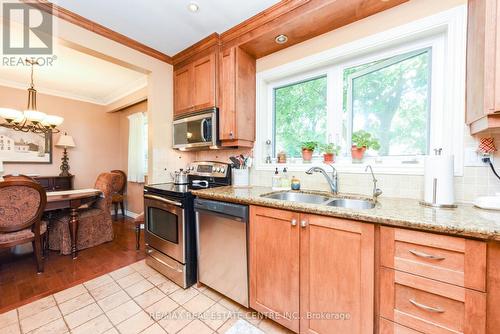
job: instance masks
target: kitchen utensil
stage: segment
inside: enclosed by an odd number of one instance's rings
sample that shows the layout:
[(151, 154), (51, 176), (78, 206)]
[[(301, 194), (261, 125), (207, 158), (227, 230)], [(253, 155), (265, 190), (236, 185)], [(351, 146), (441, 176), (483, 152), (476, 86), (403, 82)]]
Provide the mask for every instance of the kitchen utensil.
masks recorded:
[(234, 168), (239, 169), (241, 165), (241, 163), (239, 159), (236, 157), (232, 156), (229, 158), (234, 165)]
[(183, 185), (183, 184), (187, 184), (189, 183), (188, 176), (188, 172), (183, 170), (183, 169), (178, 170), (180, 171), (175, 171), (173, 175), (171, 172), (171, 176), (173, 180), (174, 184)]

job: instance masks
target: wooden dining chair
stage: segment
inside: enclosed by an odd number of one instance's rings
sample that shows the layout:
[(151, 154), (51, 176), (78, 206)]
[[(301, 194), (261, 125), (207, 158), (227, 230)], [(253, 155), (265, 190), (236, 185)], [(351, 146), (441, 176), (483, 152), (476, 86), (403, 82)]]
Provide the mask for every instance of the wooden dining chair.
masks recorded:
[(46, 206), (47, 201), (46, 192), (40, 184), (25, 176), (10, 176), (0, 183), (0, 248), (8, 248), (29, 242), (33, 244), (34, 255), (37, 266), (37, 272), (41, 274), (44, 270), (43, 257), (42, 251), (45, 243), (42, 237), (46, 235), (47, 227), (47, 223), (41, 219)]
[(117, 192), (112, 195), (112, 201), (114, 209), (115, 215), (116, 216), (118, 216), (118, 207), (120, 207), (123, 216), (125, 217), (124, 200), (125, 202), (125, 192), (127, 184), (127, 176), (125, 172), (121, 170), (112, 170), (111, 173), (115, 173), (120, 175), (120, 178), (118, 179), (116, 187), (119, 189)]
[(139, 250), (140, 248), (140, 231), (141, 225), (145, 223), (144, 214), (145, 213), (142, 213), (134, 219), (135, 226), (136, 240), (136, 250)]

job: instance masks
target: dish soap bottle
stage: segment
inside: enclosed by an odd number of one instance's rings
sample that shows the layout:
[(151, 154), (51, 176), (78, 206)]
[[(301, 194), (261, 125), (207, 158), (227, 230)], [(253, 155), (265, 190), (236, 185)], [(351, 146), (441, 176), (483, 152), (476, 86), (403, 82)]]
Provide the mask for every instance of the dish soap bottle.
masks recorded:
[(275, 172), (272, 178), (272, 189), (274, 190), (278, 190), (280, 187), (280, 178), (278, 168), (276, 168)]
[(281, 179), (281, 188), (286, 189), (290, 189), (291, 183), (291, 181), (289, 177), (288, 178), (287, 170), (286, 166), (283, 170), (283, 173)]

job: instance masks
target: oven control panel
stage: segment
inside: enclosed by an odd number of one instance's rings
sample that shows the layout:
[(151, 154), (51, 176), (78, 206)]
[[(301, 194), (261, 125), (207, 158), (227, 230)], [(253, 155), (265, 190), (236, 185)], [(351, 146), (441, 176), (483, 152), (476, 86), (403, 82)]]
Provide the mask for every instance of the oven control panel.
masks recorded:
[(190, 175), (195, 175), (207, 177), (222, 178), (227, 177), (230, 170), (229, 164), (217, 162), (194, 162), (188, 165), (187, 170)]

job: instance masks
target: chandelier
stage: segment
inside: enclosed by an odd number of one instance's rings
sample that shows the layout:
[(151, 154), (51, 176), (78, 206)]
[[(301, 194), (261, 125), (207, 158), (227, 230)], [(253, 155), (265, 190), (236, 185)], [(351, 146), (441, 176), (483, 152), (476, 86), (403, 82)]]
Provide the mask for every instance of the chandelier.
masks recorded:
[(36, 104), (37, 92), (34, 86), (34, 65), (40, 65), (38, 61), (27, 59), (25, 61), (31, 65), (31, 84), (28, 90), (28, 102), (27, 109), (22, 112), (17, 110), (6, 108), (0, 108), (0, 117), (5, 119), (6, 123), (0, 124), (3, 126), (17, 131), (39, 133), (57, 133), (61, 131), (56, 127), (63, 123), (64, 119), (61, 117), (53, 115), (48, 115), (42, 112), (38, 111)]

